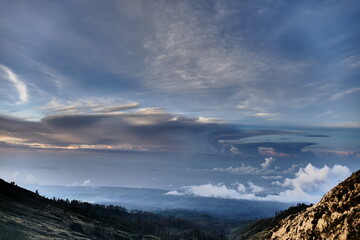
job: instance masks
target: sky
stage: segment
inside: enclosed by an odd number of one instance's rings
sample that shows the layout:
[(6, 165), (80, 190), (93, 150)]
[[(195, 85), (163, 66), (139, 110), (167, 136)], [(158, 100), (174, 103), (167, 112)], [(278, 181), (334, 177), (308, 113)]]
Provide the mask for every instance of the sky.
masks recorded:
[(57, 185), (142, 187), (168, 189), (170, 194), (182, 194), (228, 198), (285, 201), (301, 198), (315, 202), (321, 195), (360, 167), (360, 45), (360, 3), (356, 1), (200, 1), (84, 1), (22, 1), (14, 0), (0, 3), (0, 126), (0, 177), (18, 182)]

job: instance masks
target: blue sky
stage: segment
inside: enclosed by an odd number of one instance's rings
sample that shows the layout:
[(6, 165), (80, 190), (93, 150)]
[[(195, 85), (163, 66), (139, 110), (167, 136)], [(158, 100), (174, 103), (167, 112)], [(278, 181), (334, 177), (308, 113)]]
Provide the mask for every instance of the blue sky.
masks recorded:
[[(7, 180), (15, 176), (45, 184), (79, 184), (90, 179), (94, 185), (114, 185), (139, 186), (178, 189), (188, 186), (202, 186), (206, 189), (221, 186), (234, 191), (235, 185), (241, 181), (245, 189), (238, 194), (258, 194), (265, 196), (296, 188), (286, 178), (296, 180), (304, 170), (309, 175), (324, 171), (322, 182), (334, 175), (343, 177), (349, 172), (359, 168), (359, 92), (360, 54), (359, 1), (100, 1), (2, 1), (0, 5), (2, 20), (0, 27), (0, 109), (1, 173)], [(253, 191), (250, 182), (263, 186), (263, 191)], [(114, 168), (122, 173), (123, 179), (113, 172)], [(70, 173), (65, 180), (60, 177), (66, 173)]]

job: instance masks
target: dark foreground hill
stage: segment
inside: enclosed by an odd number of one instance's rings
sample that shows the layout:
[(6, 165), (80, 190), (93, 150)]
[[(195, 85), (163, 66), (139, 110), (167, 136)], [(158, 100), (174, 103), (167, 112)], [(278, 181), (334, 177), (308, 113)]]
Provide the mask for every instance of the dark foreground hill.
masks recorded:
[(127, 212), (124, 208), (116, 206), (107, 206), (85, 203), (77, 201), (52, 200), (42, 197), (37, 194), (4, 181), (0, 179), (0, 240), (52, 239), (56, 240), (69, 239), (87, 240), (91, 239), (108, 240), (117, 239), (200, 239), (225, 239), (224, 235), (215, 231), (212, 227), (202, 226), (192, 222), (172, 217), (164, 217), (154, 214), (143, 212)]
[(265, 239), (278, 240), (286, 239), (287, 240), (293, 239), (312, 240), (327, 240), (360, 239), (360, 171), (358, 171), (324, 195), (320, 202), (314, 205), (299, 204), (284, 211), (271, 218), (261, 219), (233, 229), (230, 235), (230, 240), (261, 240)]

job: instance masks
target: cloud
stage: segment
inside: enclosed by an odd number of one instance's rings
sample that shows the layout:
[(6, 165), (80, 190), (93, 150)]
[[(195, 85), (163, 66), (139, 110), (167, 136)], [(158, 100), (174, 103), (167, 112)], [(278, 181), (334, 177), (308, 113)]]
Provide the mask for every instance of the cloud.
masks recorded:
[(27, 87), (25, 83), (21, 81), (15, 73), (9, 68), (1, 64), (0, 65), (0, 70), (4, 72), (5, 76), (6, 79), (13, 83), (18, 93), (19, 97), (19, 102), (20, 104), (28, 102), (28, 96)]
[(46, 112), (61, 114), (84, 114), (95, 113), (99, 114), (104, 113), (104, 114), (109, 113), (120, 112), (126, 110), (134, 109), (139, 107), (139, 103), (135, 102), (125, 103), (121, 104), (115, 103), (113, 99), (104, 99), (100, 98), (98, 99), (94, 98), (90, 99), (81, 99), (74, 101), (66, 101), (66, 103), (62, 103), (58, 99), (54, 98), (44, 106), (38, 108)]
[(96, 108), (92, 111), (96, 112), (100, 112), (104, 113), (109, 112), (116, 112), (126, 110), (133, 109), (139, 107), (139, 103), (135, 102), (131, 103), (125, 104), (118, 104), (111, 106), (102, 107)]
[[(171, 96), (173, 102), (180, 102), (181, 106), (198, 105), (204, 111), (214, 111), (214, 107), (225, 106), (215, 117), (234, 118), (233, 109), (225, 110), (226, 106), (239, 106), (240, 112), (235, 118), (249, 120), (266, 121), (260, 118), (273, 119), (274, 112), (283, 118), (301, 121), (291, 110), (308, 107), (302, 114), (304, 120), (325, 105), (318, 101), (341, 87), (345, 89), (343, 84), (352, 82), (351, 76), (356, 75), (339, 69), (338, 56), (351, 66), (358, 66), (359, 58), (350, 51), (348, 56), (339, 54), (333, 49), (350, 49), (355, 44), (344, 39), (356, 39), (350, 23), (356, 8), (346, 4), (332, 2), (329, 6), (308, 3), (292, 5), (281, 3), (271, 6), (265, 1), (260, 4), (242, 3), (231, 1), (211, 3), (188, 1), (158, 1), (154, 2), (140, 1), (131, 4), (124, 1), (113, 1), (106, 4), (96, 3), (89, 5), (81, 1), (71, 4), (77, 16), (70, 11), (58, 11), (63, 8), (63, 3), (50, 3), (45, 6), (25, 3), (21, 6), (11, 3), (0, 13), (9, 21), (0, 25), (1, 31), (5, 34), (0, 48), (6, 56), (17, 56), (18, 61), (23, 63), (24, 73), (34, 76), (34, 71), (40, 73), (44, 79), (31, 82), (42, 90), (46, 94), (66, 97), (100, 89), (109, 88), (116, 92), (132, 95), (140, 94), (149, 99), (152, 95)], [(321, 23), (328, 22), (344, 26), (333, 31), (339, 36), (328, 37), (328, 31), (314, 31), (314, 28), (324, 29)], [(328, 43), (321, 46), (317, 43), (332, 41), (337, 38), (343, 40), (338, 42), (340, 47), (324, 48)], [(53, 92), (49, 87), (49, 81), (54, 81), (60, 91)], [(74, 68), (65, 68), (59, 62), (67, 62)], [(316, 26), (308, 27), (308, 19), (313, 19)], [(44, 56), (32, 54), (46, 49)], [(89, 34), (103, 37), (101, 39), (89, 37)], [(293, 11), (282, 11), (289, 6)], [(348, 18), (344, 16), (338, 12), (347, 13)], [(268, 38), (273, 32), (277, 32), (272, 38)], [(16, 15), (17, 11), (23, 12), (21, 16)], [(98, 16), (98, 21), (90, 16)], [(334, 9), (347, 9), (335, 12)], [(322, 56), (326, 51), (328, 58)], [(89, 33), (83, 29), (92, 29)], [(93, 57), (87, 57), (90, 51)], [(252, 102), (247, 107), (246, 101)], [(108, 79), (105, 85), (103, 79)], [(328, 21), (316, 21), (320, 19)]]
[(331, 98), (332, 100), (336, 100), (341, 98), (347, 95), (360, 91), (360, 88), (351, 88), (346, 90), (345, 90), (337, 93), (331, 96)]
[[(323, 195), (351, 174), (351, 173), (348, 167), (340, 165), (334, 165), (331, 169), (325, 165), (323, 168), (317, 168), (310, 164), (309, 164), (304, 168), (300, 168), (293, 178), (286, 178), (283, 182), (277, 181), (272, 184), (286, 189), (281, 191), (276, 194), (260, 195), (256, 195), (265, 191), (265, 188), (257, 185), (250, 181), (247, 183), (248, 187), (238, 182), (229, 187), (221, 183), (217, 184), (209, 184), (189, 186), (183, 187), (184, 191), (176, 191), (176, 194), (184, 194), (205, 197), (223, 198), (232, 199), (242, 199), (264, 201), (295, 202), (310, 202), (315, 203), (320, 200)], [(267, 179), (282, 179), (276, 176), (272, 178)]]
[(171, 191), (168, 192), (164, 194), (166, 195), (170, 195), (179, 196), (185, 195), (185, 193), (182, 193), (175, 190)]
[(91, 181), (89, 180), (85, 180), (79, 185), (82, 186), (87, 186), (91, 184)]
[(237, 187), (237, 189), (236, 190), (241, 193), (245, 193), (246, 192), (246, 188), (245, 185), (244, 185), (240, 183), (236, 183)]
[[(248, 143), (233, 143), (232, 145), (236, 147), (243, 155), (253, 155), (256, 153), (266, 156), (279, 157), (285, 157), (291, 155), (297, 155), (305, 153), (302, 150), (306, 147), (316, 145), (316, 143), (310, 142), (252, 142)], [(280, 132), (279, 135), (286, 132)]]
[(261, 164), (261, 167), (264, 169), (270, 168), (269, 167), (273, 162), (275, 162), (276, 159), (272, 157), (268, 157), (270, 158), (265, 158), (265, 162)]
[(282, 183), (278, 183), (284, 187), (289, 187), (290, 189), (279, 193), (278, 195), (269, 195), (264, 198), (276, 201), (292, 202), (296, 202), (300, 199), (303, 201), (312, 202), (314, 203), (320, 200), (321, 196), (342, 181), (351, 174), (350, 170), (346, 166), (338, 165), (334, 165), (333, 169), (325, 165), (323, 168), (315, 168), (312, 164), (308, 164), (305, 168), (300, 168), (298, 172), (295, 174), (295, 178), (286, 178)]
[(268, 169), (272, 163), (277, 159), (271, 157), (269, 158), (265, 158), (265, 162), (260, 164), (261, 168), (250, 166), (246, 166), (243, 164), (239, 167), (232, 167), (232, 166), (225, 168), (215, 168), (211, 169), (211, 171), (216, 172), (225, 172), (233, 174), (246, 175), (251, 175), (268, 174), (276, 172), (274, 170), (270, 170)]
[[(198, 118), (190, 118), (172, 114), (158, 108), (139, 108), (133, 111), (110, 113), (89, 113), (85, 114), (71, 113), (52, 115), (43, 118), (40, 122), (36, 121), (26, 121), (19, 119), (0, 116), (0, 130), (4, 142), (10, 144), (14, 147), (24, 147), (53, 149), (82, 150), (101, 150), (112, 151), (121, 150), (144, 151), (166, 151), (178, 149), (186, 149), (190, 152), (219, 152), (227, 145), (229, 140), (238, 140), (251, 136), (265, 135), (272, 131), (249, 131), (241, 130), (233, 125), (225, 123), (210, 121), (198, 121)], [(57, 106), (56, 101), (51, 106), (59, 111), (64, 111), (63, 106)], [(234, 150), (227, 152), (234, 155)], [(16, 138), (18, 142), (9, 141)], [(32, 128), (32, 132), (27, 130)]]
[(239, 194), (235, 189), (230, 189), (228, 188), (224, 185), (220, 184), (216, 185), (210, 184), (205, 184), (203, 185), (195, 186), (191, 186), (187, 187), (186, 193), (198, 196), (207, 197), (227, 198), (237, 198)]
[(239, 185), (241, 189), (232, 189), (227, 187), (223, 184), (219, 184), (215, 185), (211, 184), (203, 184), (205, 185), (192, 186), (184, 187), (185, 189), (185, 194), (203, 197), (225, 198), (226, 199), (251, 199), (255, 197), (255, 195), (251, 194), (242, 193), (243, 189), (241, 185)]
[(30, 174), (25, 178), (25, 183), (32, 184), (36, 183), (37, 181), (36, 177), (34, 175)]
[(252, 193), (259, 193), (264, 191), (264, 188), (254, 184), (253, 182), (248, 182), (249, 187)]
[(346, 58), (341, 62), (343, 63), (349, 67), (350, 68), (359, 68), (360, 66), (360, 55), (353, 55), (355, 56), (351, 56)]
[[(213, 96), (224, 96), (238, 102), (245, 102), (250, 99), (251, 104), (239, 104), (237, 108), (249, 110), (244, 116), (262, 118), (272, 120), (281, 114), (269, 112), (274, 105), (282, 105), (281, 101), (286, 99), (296, 105), (305, 105), (315, 102), (319, 97), (303, 84), (298, 84), (307, 80), (303, 78), (304, 70), (313, 66), (307, 59), (297, 60), (272, 55), (253, 47), (244, 39), (253, 39), (253, 35), (248, 35), (245, 27), (237, 24), (255, 17), (251, 22), (258, 23), (259, 19), (258, 9), (249, 8), (229, 2), (219, 9), (216, 3), (213, 8), (206, 6), (201, 7), (190, 2), (162, 2), (158, 7), (167, 10), (154, 13), (152, 19), (155, 26), (150, 34), (145, 38), (143, 46), (145, 50), (145, 72), (149, 79), (145, 83), (150, 87), (168, 93), (174, 93), (182, 95), (194, 92), (201, 93), (205, 92)], [(271, 26), (281, 32), (288, 30), (288, 22), (283, 26)], [(288, 84), (290, 78), (297, 87), (295, 92), (293, 87)], [(265, 23), (273, 21), (269, 19), (261, 22)], [(241, 18), (234, 22), (235, 17)], [(264, 19), (270, 16), (262, 15)], [(253, 11), (254, 16), (248, 13)], [(224, 11), (230, 14), (223, 15)], [(295, 16), (289, 16), (292, 20)], [(225, 101), (221, 97), (220, 102)], [(292, 79), (303, 79), (298, 81)], [(269, 77), (273, 80), (268, 81)]]
[(275, 113), (261, 112), (259, 112), (252, 115), (259, 118), (265, 118), (269, 120), (273, 120), (274, 118), (275, 117), (279, 115)]
[(273, 175), (270, 176), (261, 176), (262, 179), (269, 180), (276, 180), (281, 179), (284, 177), (280, 175), (271, 176)]
[(90, 186), (91, 184), (91, 180), (87, 179), (88, 180), (85, 180), (81, 183), (77, 183), (75, 182), (71, 184), (67, 185), (67, 187), (73, 187), (82, 186), (80, 187)]
[(243, 175), (260, 174), (264, 173), (264, 170), (262, 169), (251, 166), (247, 166), (243, 165), (239, 167), (232, 167), (232, 166), (225, 168), (215, 168), (211, 169), (211, 171), (218, 172), (225, 172), (235, 174)]

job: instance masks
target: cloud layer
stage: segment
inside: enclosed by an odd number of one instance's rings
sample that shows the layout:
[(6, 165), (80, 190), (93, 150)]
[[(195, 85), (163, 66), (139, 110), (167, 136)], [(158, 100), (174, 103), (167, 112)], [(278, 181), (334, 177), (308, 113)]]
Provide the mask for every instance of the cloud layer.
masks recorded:
[[(185, 113), (205, 112), (204, 116), (247, 122), (293, 122), (303, 124), (320, 124), (329, 123), (353, 127), (360, 113), (354, 104), (359, 96), (359, 86), (357, 81), (359, 54), (357, 43), (360, 34), (356, 24), (359, 4), (353, 1), (345, 3), (334, 1), (326, 4), (309, 1), (293, 2), (281, 1), (276, 5), (260, 0), (255, 3), (234, 1), (140, 1), (130, 3), (122, 0), (88, 4), (80, 1), (56, 2), (42, 4), (23, 1), (19, 5), (9, 1), (1, 3), (1, 14), (7, 21), (0, 24), (0, 46), (4, 61), (1, 70), (14, 85), (22, 103), (29, 101), (29, 95), (36, 95), (31, 111), (34, 116), (36, 107), (46, 104), (55, 96), (63, 100), (78, 97), (121, 96), (133, 102), (148, 102), (152, 105)], [(118, 109), (114, 104), (114, 108), (100, 109), (110, 111)], [(9, 107), (8, 111), (15, 110)]]
[(282, 182), (277, 181), (273, 183), (285, 188), (277, 194), (272, 194), (264, 195), (262, 194), (266, 189), (251, 182), (249, 182), (245, 185), (237, 183), (232, 187), (228, 187), (223, 184), (207, 184), (195, 186), (189, 186), (183, 187), (184, 191), (171, 191), (166, 194), (171, 195), (181, 195), (185, 194), (204, 197), (209, 197), (235, 199), (241, 199), (265, 201), (296, 202), (302, 201), (305, 202), (316, 203), (328, 191), (351, 174), (350, 170), (345, 166), (339, 165), (335, 165), (331, 168), (325, 165), (323, 168), (315, 168), (312, 164), (308, 164), (305, 168), (300, 168), (293, 178), (287, 178)]
[[(133, 103), (106, 107), (95, 106), (95, 113), (78, 113), (51, 115), (39, 121), (27, 121), (6, 117), (0, 117), (1, 126), (0, 132), (4, 139), (4, 142), (15, 147), (49, 148), (74, 150), (78, 149), (89, 150), (133, 150), (137, 151), (146, 150), (185, 150), (189, 152), (207, 153), (218, 152), (228, 145), (227, 140), (239, 140), (246, 137), (264, 135), (275, 133), (281, 133), (281, 131), (249, 131), (241, 130), (233, 125), (217, 122), (213, 120), (203, 120), (206, 118), (190, 118), (172, 114), (156, 108), (143, 108), (132, 111), (122, 111), (138, 107), (138, 103)], [(80, 108), (84, 109), (85, 105), (68, 107), (61, 105), (52, 104), (51, 110), (59, 112), (70, 111), (76, 111)], [(228, 153), (234, 154), (230, 150)]]

